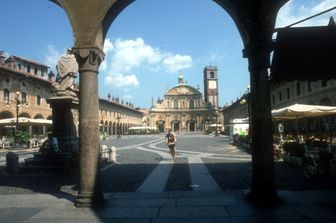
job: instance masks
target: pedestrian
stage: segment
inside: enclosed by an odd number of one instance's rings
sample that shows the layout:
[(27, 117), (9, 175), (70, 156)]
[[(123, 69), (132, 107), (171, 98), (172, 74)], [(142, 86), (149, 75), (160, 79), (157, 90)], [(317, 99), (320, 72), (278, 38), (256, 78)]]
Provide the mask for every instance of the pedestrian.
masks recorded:
[(165, 141), (168, 146), (170, 151), (169, 151), (172, 156), (174, 161), (175, 161), (176, 157), (176, 144), (175, 146), (176, 140), (176, 136), (174, 132), (173, 133), (171, 129), (169, 129), (167, 134), (165, 138)]

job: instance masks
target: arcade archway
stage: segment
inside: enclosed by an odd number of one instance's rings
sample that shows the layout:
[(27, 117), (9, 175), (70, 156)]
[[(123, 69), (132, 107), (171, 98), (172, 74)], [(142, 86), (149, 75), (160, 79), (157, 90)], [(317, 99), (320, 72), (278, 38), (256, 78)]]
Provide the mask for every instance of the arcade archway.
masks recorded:
[[(260, 200), (275, 201), (277, 196), (274, 179), (274, 164), (272, 152), (272, 129), (271, 108), (269, 95), (268, 69), (270, 65), (270, 56), (272, 41), (272, 37), (277, 11), (287, 0), (261, 1), (215, 0), (233, 19), (241, 35), (244, 46), (244, 57), (248, 58), (251, 84), (251, 119), (252, 157), (252, 174), (251, 199)], [(98, 153), (93, 145), (99, 145), (98, 137), (99, 133), (98, 122), (98, 94), (97, 75), (99, 67), (104, 58), (103, 47), (105, 37), (108, 30), (113, 21), (133, 0), (122, 0), (96, 1), (86, 0), (78, 1), (52, 0), (57, 3), (67, 12), (74, 32), (74, 52), (79, 65), (80, 81), (80, 123), (81, 129), (79, 130), (81, 150), (80, 164), (81, 168), (80, 187), (79, 194), (76, 202), (77, 206), (91, 206), (98, 203), (102, 197), (96, 183), (98, 179), (97, 172)]]

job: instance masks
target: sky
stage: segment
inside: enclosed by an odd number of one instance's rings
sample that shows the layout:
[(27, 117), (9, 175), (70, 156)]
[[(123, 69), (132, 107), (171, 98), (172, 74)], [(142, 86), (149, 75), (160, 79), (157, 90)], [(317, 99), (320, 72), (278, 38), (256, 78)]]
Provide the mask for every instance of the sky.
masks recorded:
[[(136, 107), (147, 108), (151, 107), (153, 99), (163, 98), (166, 90), (177, 85), (178, 74), (182, 73), (187, 84), (197, 88), (203, 93), (203, 70), (205, 66), (217, 66), (219, 75), (219, 96), (220, 106), (230, 104), (242, 95), (246, 90), (249, 83), (249, 76), (246, 59), (242, 57), (243, 44), (235, 24), (225, 10), (211, 0), (136, 0), (119, 15), (112, 24), (109, 30), (104, 44), (105, 58), (99, 69), (99, 96), (104, 99), (110, 94), (132, 104)], [(0, 50), (4, 50), (7, 54), (19, 56), (46, 64), (56, 73), (55, 67), (59, 58), (65, 53), (67, 48), (73, 47), (73, 39), (72, 30), (65, 12), (58, 6), (47, 0), (12, 0), (0, 2), (1, 21)], [(282, 7), (277, 18), (276, 27), (282, 27), (332, 7), (336, 6), (336, 0), (291, 0)], [(306, 26), (327, 25), (330, 16), (336, 17), (336, 10), (296, 26)]]

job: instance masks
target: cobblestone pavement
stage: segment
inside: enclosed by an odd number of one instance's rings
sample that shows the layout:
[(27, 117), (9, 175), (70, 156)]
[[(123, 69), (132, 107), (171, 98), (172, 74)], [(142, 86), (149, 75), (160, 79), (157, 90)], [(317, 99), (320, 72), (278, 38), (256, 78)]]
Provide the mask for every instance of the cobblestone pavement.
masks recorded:
[[(272, 207), (256, 207), (247, 202), (246, 195), (249, 190), (251, 178), (251, 157), (249, 153), (231, 145), (228, 137), (222, 136), (217, 137), (198, 134), (179, 134), (177, 144), (177, 161), (173, 161), (164, 142), (164, 135), (146, 136), (124, 136), (120, 138), (112, 138), (101, 142), (109, 147), (113, 146), (117, 148), (117, 164), (104, 164), (101, 170), (101, 184), (106, 200), (105, 208), (97, 210), (87, 208), (77, 209), (73, 208), (73, 202), (76, 197), (78, 180), (76, 176), (64, 174), (58, 171), (34, 169), (22, 169), (18, 175), (7, 175), (4, 166), (0, 166), (0, 216), (1, 222), (81, 222), (146, 222), (151, 223), (178, 222), (259, 222), (336, 222), (335, 207), (336, 202), (335, 197), (336, 189), (335, 179), (321, 177), (308, 179), (304, 178), (302, 168), (279, 162), (275, 163), (276, 181), (280, 197), (282, 202)], [(7, 151), (1, 151), (0, 157), (4, 157)], [(26, 151), (18, 151), (19, 155), (24, 156)]]
[[(177, 159), (174, 163), (164, 142), (164, 134), (159, 135), (139, 136), (122, 136), (122, 138), (111, 138), (101, 142), (109, 147), (113, 146), (117, 148), (117, 158), (118, 164), (107, 164), (101, 171), (101, 179), (103, 192), (131, 192), (138, 191), (152, 173), (151, 180), (158, 182), (157, 191), (198, 191), (207, 190), (206, 187), (210, 187), (214, 190), (218, 189), (225, 190), (248, 189), (251, 183), (251, 156), (248, 152), (231, 145), (230, 139), (225, 136), (217, 137), (199, 134), (181, 134), (177, 136)], [(18, 176), (7, 176), (4, 170), (4, 163), (1, 164), (0, 194), (49, 193), (56, 193), (60, 192), (76, 194), (76, 188), (77, 177), (70, 175), (64, 175), (63, 173), (41, 170), (30, 171), (23, 169)], [(308, 179), (303, 176), (302, 168), (281, 162), (275, 162), (277, 189), (282, 190), (335, 190), (336, 178), (326, 178), (322, 176)], [(16, 151), (22, 158), (30, 155), (37, 149)], [(0, 153), (0, 160), (4, 160), (7, 151), (3, 150)], [(155, 172), (160, 172), (156, 177)]]

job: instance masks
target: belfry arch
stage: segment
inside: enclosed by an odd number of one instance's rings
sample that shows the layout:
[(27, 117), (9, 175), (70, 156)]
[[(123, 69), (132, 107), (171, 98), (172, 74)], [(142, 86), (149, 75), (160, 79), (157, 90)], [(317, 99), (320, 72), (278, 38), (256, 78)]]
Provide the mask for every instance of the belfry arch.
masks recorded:
[[(99, 141), (98, 92), (98, 69), (104, 58), (103, 45), (108, 30), (114, 20), (127, 6), (135, 0), (83, 0), (79, 1), (71, 0), (51, 0), (63, 8), (68, 16), (73, 31), (74, 41), (73, 51), (76, 57), (79, 66), (80, 84), (79, 126), (80, 148), (80, 183), (79, 192), (76, 202), (77, 207), (101, 205), (102, 197), (99, 185), (98, 163), (99, 157)], [(248, 63), (250, 75), (251, 111), (252, 183), (249, 197), (253, 200), (271, 202), (277, 199), (274, 175), (274, 164), (272, 152), (272, 131), (271, 108), (269, 93), (268, 70), (269, 66), (273, 32), (277, 13), (280, 7), (289, 0), (212, 0), (221, 6), (233, 19), (239, 31), (244, 45), (243, 56), (248, 59)]]

